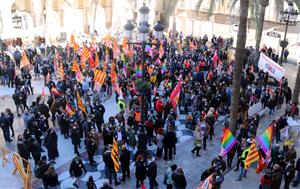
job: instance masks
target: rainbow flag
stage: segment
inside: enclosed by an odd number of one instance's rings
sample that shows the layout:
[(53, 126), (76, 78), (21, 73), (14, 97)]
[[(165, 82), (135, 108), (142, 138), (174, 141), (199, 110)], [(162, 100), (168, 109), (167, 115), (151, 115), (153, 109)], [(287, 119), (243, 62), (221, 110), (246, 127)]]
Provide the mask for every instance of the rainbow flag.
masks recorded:
[(273, 125), (269, 126), (258, 138), (258, 142), (261, 146), (262, 149), (267, 156), (271, 155), (270, 154), (271, 147), (273, 138)]
[(237, 141), (236, 139), (232, 134), (228, 128), (224, 128), (221, 140), (221, 155), (224, 156), (231, 150), (236, 143)]
[(167, 70), (166, 63), (164, 62), (161, 69), (161, 73), (164, 74)]
[(135, 69), (136, 77), (142, 77), (142, 65), (141, 64), (138, 66), (135, 65)]

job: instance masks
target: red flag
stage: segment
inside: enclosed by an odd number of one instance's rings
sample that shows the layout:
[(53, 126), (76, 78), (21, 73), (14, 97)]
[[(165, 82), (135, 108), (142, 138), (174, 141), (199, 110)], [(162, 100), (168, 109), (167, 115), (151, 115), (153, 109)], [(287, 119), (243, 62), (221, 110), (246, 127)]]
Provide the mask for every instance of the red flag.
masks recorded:
[(42, 94), (41, 92), (42, 97), (45, 97), (45, 91), (43, 86), (42, 89)]
[(89, 59), (90, 68), (92, 69), (96, 67), (97, 65), (95, 63), (95, 61), (94, 61), (92, 56), (90, 56)]
[(181, 90), (182, 84), (182, 79), (181, 77), (179, 81), (173, 90), (170, 96), (170, 98), (173, 108), (175, 108), (176, 107), (178, 103)]
[(267, 167), (267, 164), (261, 154), (259, 154), (259, 160), (257, 165), (256, 172), (258, 174), (262, 171)]
[(51, 93), (55, 96), (60, 96), (60, 92), (54, 87), (51, 89)]
[(217, 53), (215, 53), (213, 59), (213, 67), (216, 68), (218, 59), (219, 59)]

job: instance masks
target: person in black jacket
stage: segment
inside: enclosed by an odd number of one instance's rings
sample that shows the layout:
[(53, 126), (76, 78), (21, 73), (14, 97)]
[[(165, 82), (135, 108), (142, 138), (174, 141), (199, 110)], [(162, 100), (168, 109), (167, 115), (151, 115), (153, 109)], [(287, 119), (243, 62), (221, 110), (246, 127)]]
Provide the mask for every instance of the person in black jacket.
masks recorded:
[(158, 187), (158, 184), (156, 180), (157, 172), (157, 165), (153, 157), (149, 156), (148, 155), (147, 170), (147, 176), (149, 180), (149, 182), (150, 188), (148, 189), (153, 189)]
[(296, 168), (297, 174), (294, 180), (293, 181), (293, 185), (291, 186), (295, 187), (299, 184), (300, 180), (300, 159), (299, 157), (296, 163)]
[(28, 147), (24, 142), (24, 140), (22, 135), (20, 135), (18, 136), (17, 147), (19, 155), (24, 159), (22, 159), (23, 165), (25, 169), (26, 171), (27, 169), (28, 161), (30, 154), (29, 149), (28, 151)]
[(90, 165), (94, 165), (96, 162), (94, 160), (93, 156), (94, 156), (97, 149), (97, 146), (93, 133), (90, 132), (88, 135), (88, 137), (86, 143), (87, 150), (88, 156), (89, 161)]
[(142, 155), (138, 155), (135, 164), (136, 170), (135, 168), (136, 184), (136, 188), (139, 188), (140, 186), (140, 184), (142, 184), (146, 178), (146, 167), (144, 161), (144, 159)]
[(114, 163), (111, 157), (112, 149), (112, 145), (109, 145), (108, 150), (105, 151), (103, 155), (103, 160), (105, 164), (107, 172), (107, 173), (109, 180), (109, 184), (112, 184), (112, 177), (114, 177), (115, 183), (116, 186), (120, 184), (117, 179), (117, 175), (114, 168)]
[(51, 164), (48, 169), (45, 173), (42, 178), (44, 187), (45, 189), (52, 188), (56, 187), (60, 185), (60, 182), (58, 180), (58, 176), (56, 172), (54, 167)]
[(130, 164), (130, 152), (127, 150), (125, 145), (123, 145), (122, 148), (122, 150), (120, 154), (120, 159), (122, 174), (122, 181), (125, 181), (126, 179), (126, 175), (129, 179), (130, 177), (130, 168), (129, 170)]
[(97, 187), (94, 181), (93, 176), (89, 176), (88, 181), (86, 183), (87, 189), (97, 189)]
[(291, 160), (286, 166), (285, 170), (284, 171), (284, 178), (285, 182), (284, 185), (284, 189), (289, 189), (290, 182), (294, 179), (295, 175), (295, 167), (294, 162), (295, 164), (294, 160)]
[(83, 176), (83, 172), (86, 173), (87, 171), (83, 163), (82, 164), (82, 160), (77, 156), (74, 156), (76, 157), (72, 160), (69, 170), (70, 175), (73, 179), (75, 177), (76, 180), (75, 181), (73, 184), (76, 188), (80, 188), (79, 186), (80, 182), (80, 178)]
[(172, 149), (176, 144), (175, 145), (176, 141), (176, 136), (173, 130), (173, 128), (170, 124), (168, 127), (168, 130), (164, 137), (163, 141), (164, 149), (164, 160), (167, 161), (168, 159), (168, 155), (170, 160), (172, 159)]
[(23, 106), (21, 104), (21, 95), (19, 91), (17, 90), (15, 90), (14, 95), (13, 93), (12, 98), (15, 104), (18, 117), (19, 116), (21, 116), (19, 110), (20, 108), (23, 114), (24, 111)]
[(78, 154), (76, 155), (80, 156), (78, 149), (78, 145), (79, 146), (81, 141), (80, 134), (79, 130), (76, 125), (75, 120), (74, 121), (72, 125), (71, 134), (71, 139), (72, 143), (74, 146), (74, 154)]
[(54, 129), (51, 128), (47, 130), (47, 134), (44, 140), (44, 144), (47, 149), (48, 153), (48, 158), (51, 162), (52, 159), (54, 161), (56, 157), (60, 156), (59, 155), (57, 145), (57, 135), (54, 130)]
[(185, 189), (187, 185), (186, 179), (183, 171), (182, 167), (178, 167), (176, 171), (172, 174), (172, 178), (174, 182), (174, 185), (175, 189)]
[(9, 127), (9, 121), (6, 117), (4, 113), (5, 112), (1, 112), (0, 117), (0, 126), (3, 132), (4, 138), (6, 142), (10, 142), (12, 141), (10, 137), (9, 130), (10, 132)]
[(11, 137), (14, 137), (14, 132), (13, 125), (14, 119), (14, 115), (9, 108), (6, 108), (5, 113), (6, 111), (6, 116), (9, 122), (9, 126), (11, 130), (12, 134)]

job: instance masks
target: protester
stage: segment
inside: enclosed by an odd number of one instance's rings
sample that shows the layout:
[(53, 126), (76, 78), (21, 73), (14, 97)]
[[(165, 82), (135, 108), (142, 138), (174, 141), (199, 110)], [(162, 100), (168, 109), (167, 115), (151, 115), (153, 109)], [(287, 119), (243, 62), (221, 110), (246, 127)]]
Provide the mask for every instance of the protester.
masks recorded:
[(80, 180), (84, 175), (87, 171), (83, 163), (82, 164), (82, 160), (79, 157), (75, 156), (70, 165), (69, 172), (71, 177), (74, 178), (75, 176), (75, 182), (73, 184), (74, 187), (79, 188), (80, 188)]

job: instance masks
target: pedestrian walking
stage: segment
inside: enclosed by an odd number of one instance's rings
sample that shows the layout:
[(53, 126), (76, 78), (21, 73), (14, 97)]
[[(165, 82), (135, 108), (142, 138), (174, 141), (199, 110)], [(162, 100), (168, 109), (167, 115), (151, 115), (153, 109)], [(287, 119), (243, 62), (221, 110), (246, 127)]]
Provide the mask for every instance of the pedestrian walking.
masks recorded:
[(82, 164), (82, 160), (77, 156), (75, 156), (75, 157), (72, 161), (70, 165), (69, 171), (71, 178), (75, 178), (75, 182), (73, 184), (74, 187), (78, 188), (82, 187), (80, 185), (80, 179), (85, 175), (87, 171), (83, 163)]

